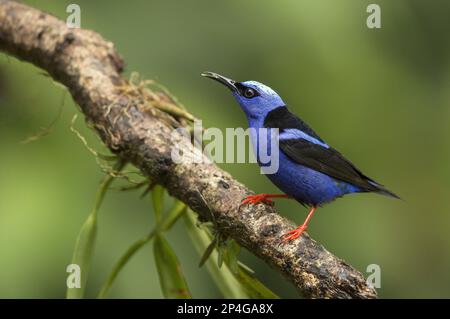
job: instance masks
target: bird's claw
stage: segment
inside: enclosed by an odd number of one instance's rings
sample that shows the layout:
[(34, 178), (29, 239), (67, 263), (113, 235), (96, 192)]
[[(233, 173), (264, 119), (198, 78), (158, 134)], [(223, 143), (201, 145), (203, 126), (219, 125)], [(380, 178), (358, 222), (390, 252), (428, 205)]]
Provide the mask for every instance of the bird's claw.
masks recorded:
[(263, 203), (272, 206), (274, 205), (274, 201), (271, 200), (267, 198), (268, 196), (268, 194), (259, 194), (255, 195), (252, 195), (248, 196), (242, 201), (241, 205), (251, 204), (256, 205), (254, 204)]
[(307, 226), (306, 225), (302, 225), (295, 229), (290, 231), (283, 235), (283, 242), (287, 242), (291, 240), (293, 240), (301, 236), (301, 235), (307, 228)]

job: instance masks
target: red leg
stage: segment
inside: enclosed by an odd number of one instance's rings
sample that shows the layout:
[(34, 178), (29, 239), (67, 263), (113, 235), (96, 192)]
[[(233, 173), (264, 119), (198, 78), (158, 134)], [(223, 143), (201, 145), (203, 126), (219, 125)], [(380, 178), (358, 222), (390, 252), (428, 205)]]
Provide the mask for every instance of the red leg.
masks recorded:
[(241, 205), (249, 204), (256, 204), (261, 202), (269, 205), (273, 205), (275, 203), (271, 200), (267, 198), (288, 198), (289, 196), (285, 194), (268, 194), (262, 193), (264, 194), (260, 194), (248, 196), (242, 201)]
[(291, 231), (290, 231), (283, 235), (283, 242), (286, 242), (297, 238), (307, 229), (307, 225), (310, 220), (312, 217), (317, 207), (313, 206), (307, 216), (307, 217), (302, 225), (299, 226), (295, 229)]

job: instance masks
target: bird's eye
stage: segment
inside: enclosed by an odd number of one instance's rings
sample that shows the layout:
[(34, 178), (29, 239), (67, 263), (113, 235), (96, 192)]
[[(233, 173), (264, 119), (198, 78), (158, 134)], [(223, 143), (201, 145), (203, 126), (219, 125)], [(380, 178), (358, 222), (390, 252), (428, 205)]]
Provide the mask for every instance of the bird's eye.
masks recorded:
[(256, 94), (255, 90), (254, 90), (250, 88), (246, 88), (244, 92), (244, 96), (247, 98), (251, 98), (255, 96)]

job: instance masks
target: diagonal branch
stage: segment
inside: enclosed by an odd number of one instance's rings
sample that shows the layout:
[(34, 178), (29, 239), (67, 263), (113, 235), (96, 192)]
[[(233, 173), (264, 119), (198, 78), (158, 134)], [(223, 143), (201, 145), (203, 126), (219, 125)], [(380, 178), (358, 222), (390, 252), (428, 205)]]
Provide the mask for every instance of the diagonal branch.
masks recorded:
[(122, 93), (130, 84), (121, 77), (123, 62), (111, 43), (106, 41), (97, 33), (81, 29), (70, 29), (60, 20), (50, 15), (24, 5), (6, 0), (0, 0), (0, 50), (23, 60), (28, 61), (45, 70), (57, 81), (65, 85), (81, 108), (88, 123), (92, 125), (105, 143), (113, 152), (132, 163), (153, 180), (165, 186), (171, 194), (186, 203), (204, 219), (209, 219), (212, 213), (220, 231), (230, 236), (281, 273), (296, 286), (304, 296), (315, 298), (376, 298), (376, 291), (368, 286), (362, 274), (346, 263), (333, 255), (307, 235), (290, 243), (280, 245), (280, 235), (294, 226), (291, 222), (277, 214), (273, 208), (261, 205), (238, 208), (242, 199), (251, 192), (227, 173), (206, 160), (201, 163), (174, 163), (171, 158), (172, 145), (189, 147), (191, 141), (180, 134), (171, 139), (173, 128), (179, 125), (177, 119), (155, 108), (148, 108), (148, 96), (138, 93), (127, 95)]

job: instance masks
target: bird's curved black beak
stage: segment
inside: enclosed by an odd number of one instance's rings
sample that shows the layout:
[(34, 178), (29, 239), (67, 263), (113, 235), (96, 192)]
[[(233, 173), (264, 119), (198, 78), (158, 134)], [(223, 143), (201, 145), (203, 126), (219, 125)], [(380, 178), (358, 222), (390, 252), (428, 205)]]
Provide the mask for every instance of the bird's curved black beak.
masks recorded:
[(238, 88), (236, 85), (237, 82), (216, 73), (207, 71), (209, 72), (205, 72), (201, 73), (202, 76), (210, 78), (224, 85), (229, 88), (232, 92), (239, 92)]

